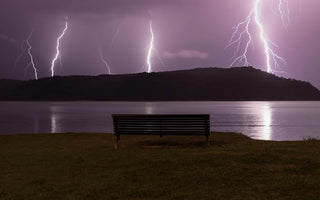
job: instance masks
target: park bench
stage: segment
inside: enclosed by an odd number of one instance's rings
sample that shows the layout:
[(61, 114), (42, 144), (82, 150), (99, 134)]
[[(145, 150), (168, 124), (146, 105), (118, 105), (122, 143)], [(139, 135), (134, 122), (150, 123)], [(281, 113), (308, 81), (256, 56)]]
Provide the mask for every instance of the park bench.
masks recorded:
[(120, 139), (120, 135), (158, 135), (161, 137), (165, 135), (202, 135), (206, 136), (207, 145), (208, 144), (210, 132), (210, 116), (206, 114), (207, 115), (161, 115), (139, 114), (113, 114), (112, 116), (113, 120), (115, 137), (116, 135), (115, 148), (117, 149), (119, 144), (118, 143)]

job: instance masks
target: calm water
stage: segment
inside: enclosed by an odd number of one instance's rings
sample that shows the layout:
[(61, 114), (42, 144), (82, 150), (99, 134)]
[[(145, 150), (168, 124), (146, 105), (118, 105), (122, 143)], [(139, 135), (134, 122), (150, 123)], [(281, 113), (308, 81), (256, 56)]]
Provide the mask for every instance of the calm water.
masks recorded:
[(50, 133), (73, 132), (113, 132), (111, 114), (207, 114), (211, 114), (211, 131), (229, 131), (240, 132), (253, 138), (267, 140), (301, 140), (309, 137), (320, 138), (320, 102), (0, 102), (0, 134), (27, 133)]

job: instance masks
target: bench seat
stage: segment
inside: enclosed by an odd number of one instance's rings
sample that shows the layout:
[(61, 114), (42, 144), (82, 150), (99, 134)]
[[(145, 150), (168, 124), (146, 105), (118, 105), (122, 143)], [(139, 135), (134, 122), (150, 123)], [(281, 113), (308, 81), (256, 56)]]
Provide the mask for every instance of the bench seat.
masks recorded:
[(160, 137), (167, 135), (203, 135), (207, 137), (207, 142), (210, 134), (210, 115), (206, 114), (197, 115), (193, 114), (189, 115), (182, 114), (176, 115), (160, 115), (138, 114), (114, 114), (112, 115), (114, 127), (114, 131), (116, 138), (116, 149), (120, 139), (120, 135), (160, 135)]

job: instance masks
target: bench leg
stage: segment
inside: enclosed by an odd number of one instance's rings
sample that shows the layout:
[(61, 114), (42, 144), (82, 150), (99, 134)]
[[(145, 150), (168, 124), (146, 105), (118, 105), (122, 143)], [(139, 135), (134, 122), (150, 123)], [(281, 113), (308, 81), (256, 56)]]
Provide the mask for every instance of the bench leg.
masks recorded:
[(209, 135), (206, 135), (206, 141), (208, 147), (210, 143), (209, 142)]
[(115, 136), (115, 149), (118, 149), (119, 147), (119, 137), (117, 136)]

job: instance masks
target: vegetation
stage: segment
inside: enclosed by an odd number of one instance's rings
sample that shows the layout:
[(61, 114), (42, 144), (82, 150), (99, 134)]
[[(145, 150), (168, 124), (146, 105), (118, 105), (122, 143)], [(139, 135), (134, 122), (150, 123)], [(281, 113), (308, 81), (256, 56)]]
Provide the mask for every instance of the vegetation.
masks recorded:
[(156, 136), (122, 136), (119, 150), (114, 150), (113, 135), (109, 134), (45, 134), (11, 135), (0, 136), (0, 199), (60, 199), (173, 199), (289, 199), (320, 199), (320, 140), (309, 140), (293, 142), (258, 141), (250, 139), (240, 134), (230, 133), (213, 133), (210, 139), (210, 147), (206, 146), (204, 137), (197, 136), (183, 137), (167, 136), (161, 139)]

